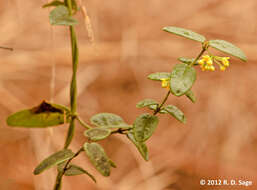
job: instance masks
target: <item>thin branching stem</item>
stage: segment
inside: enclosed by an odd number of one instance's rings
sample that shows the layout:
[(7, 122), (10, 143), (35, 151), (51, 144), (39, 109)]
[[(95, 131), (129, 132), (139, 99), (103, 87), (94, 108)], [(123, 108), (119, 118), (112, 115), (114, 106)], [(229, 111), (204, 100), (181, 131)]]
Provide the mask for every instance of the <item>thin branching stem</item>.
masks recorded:
[[(161, 110), (161, 109), (166, 102), (171, 92), (170, 90), (169, 90), (166, 95), (161, 104), (158, 105), (153, 114), (154, 115), (158, 114)], [(199, 54), (190, 65), (191, 66), (193, 66), (199, 59), (208, 48), (208, 43), (207, 45), (203, 44), (203, 47), (200, 53)]]
[(68, 166), (72, 160), (76, 157), (83, 151), (84, 151), (84, 149), (82, 146), (74, 155), (74, 156), (69, 159), (66, 163), (63, 169), (63, 172), (62, 173), (64, 174), (68, 167)]
[(82, 120), (83, 119), (78, 116), (76, 116), (76, 118), (79, 122), (81, 125), (82, 126), (86, 128), (87, 129), (91, 129), (92, 127), (84, 121)]
[(196, 63), (206, 50), (204, 47), (199, 54), (190, 65), (191, 66), (192, 66)]
[(66, 163), (62, 171), (60, 172), (58, 172), (55, 185), (54, 190), (61, 190), (62, 180), (63, 175), (64, 175), (66, 170), (67, 170), (69, 165), (72, 160), (76, 157), (83, 151), (84, 151), (83, 147), (81, 147)]
[(199, 59), (204, 53), (206, 51), (208, 51), (208, 47), (209, 47), (208, 41), (205, 41), (202, 45), (202, 49), (200, 53), (199, 54), (189, 66), (192, 66), (196, 64)]
[(154, 115), (158, 114), (163, 106), (166, 102), (171, 92), (169, 91), (171, 90), (169, 90), (166, 95), (161, 104), (159, 104), (153, 114)]
[(125, 134), (132, 128), (118, 128), (120, 129), (114, 130), (110, 133), (112, 134)]

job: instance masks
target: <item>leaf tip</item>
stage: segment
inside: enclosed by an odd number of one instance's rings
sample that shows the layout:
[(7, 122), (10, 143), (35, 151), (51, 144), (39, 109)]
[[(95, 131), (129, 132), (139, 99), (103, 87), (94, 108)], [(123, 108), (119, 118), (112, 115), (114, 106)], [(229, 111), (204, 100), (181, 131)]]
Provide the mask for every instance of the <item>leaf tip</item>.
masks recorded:
[(168, 26), (166, 26), (162, 28), (163, 31), (167, 31), (168, 30)]
[(244, 55), (244, 56), (241, 60), (245, 62), (247, 62), (248, 61), (246, 55)]
[(11, 126), (10, 117), (9, 115), (6, 120), (6, 124), (9, 126)]
[(39, 175), (40, 173), (41, 172), (37, 169), (39, 168), (35, 168), (33, 172), (34, 175)]
[(185, 115), (182, 121), (183, 124), (186, 124), (187, 122)]

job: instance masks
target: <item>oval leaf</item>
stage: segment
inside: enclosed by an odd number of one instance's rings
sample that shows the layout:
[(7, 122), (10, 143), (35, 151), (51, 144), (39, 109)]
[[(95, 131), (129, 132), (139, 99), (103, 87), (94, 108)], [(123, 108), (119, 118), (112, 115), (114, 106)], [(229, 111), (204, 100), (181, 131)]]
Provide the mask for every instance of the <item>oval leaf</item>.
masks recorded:
[(104, 149), (97, 143), (85, 143), (84, 145), (84, 149), (91, 162), (100, 173), (104, 176), (109, 176), (110, 174), (110, 170), (111, 164), (109, 160), (109, 159), (105, 153)]
[(67, 149), (63, 149), (65, 150), (62, 150), (53, 154), (47, 158), (45, 159), (35, 168), (34, 173), (36, 175), (40, 174), (41, 173), (45, 170), (50, 168), (51, 167), (59, 164), (73, 157), (74, 155), (74, 154), (71, 150)]
[(185, 95), (194, 103), (196, 102), (196, 98), (194, 94), (191, 90), (188, 90)]
[(109, 113), (100, 113), (91, 117), (90, 122), (91, 120), (91, 123), (99, 127), (114, 128), (130, 128), (130, 126), (126, 123), (125, 123), (121, 117), (115, 114)]
[(149, 99), (145, 99), (137, 103), (136, 107), (139, 108), (147, 107), (151, 105), (158, 105), (158, 104), (155, 100)]
[(143, 114), (136, 118), (136, 119), (133, 125), (134, 126), (133, 130), (136, 141), (141, 142), (143, 142), (150, 138), (156, 128), (158, 124), (158, 118), (159, 117), (148, 114)]
[(242, 50), (236, 46), (229, 42), (222, 40), (210, 40), (209, 42), (209, 46), (210, 46), (220, 51), (236, 57), (246, 62), (247, 60), (246, 56)]
[(147, 78), (151, 80), (161, 81), (161, 79), (169, 79), (170, 77), (170, 73), (166, 72), (155, 72), (157, 73), (153, 73), (149, 75), (148, 76)]
[(205, 37), (199, 34), (187, 29), (176, 27), (170, 26), (166, 26), (168, 27), (164, 27), (163, 30), (170, 33), (174, 33), (173, 34), (181, 36), (195, 41), (202, 42), (202, 43), (205, 41)]
[(11, 115), (7, 118), (7, 124), (10, 126), (18, 127), (37, 128), (42, 128), (59, 125), (64, 124), (64, 122), (69, 122), (69, 117), (68, 117), (70, 110), (64, 106), (55, 104), (52, 104), (45, 101), (43, 101), (40, 105), (32, 108), (33, 109), (28, 109), (17, 112)]
[(134, 144), (142, 156), (147, 162), (149, 158), (148, 155), (148, 150), (146, 145), (144, 144), (146, 143), (141, 142), (137, 142), (135, 139), (134, 135), (132, 133), (128, 133), (127, 136), (130, 141)]
[(183, 123), (186, 123), (186, 119), (183, 112), (175, 106), (171, 105), (167, 105), (169, 106), (166, 106), (163, 108), (162, 109), (171, 115), (179, 121)]
[[(95, 183), (96, 181), (96, 180), (93, 175), (88, 172), (82, 168), (76, 165), (72, 164), (70, 164), (66, 169), (64, 175), (67, 176), (74, 176), (84, 174), (88, 175)], [(62, 162), (61, 164), (58, 164), (58, 168), (57, 166), (58, 172), (63, 172), (63, 170), (66, 164), (66, 162)]]
[(67, 7), (62, 5), (60, 5), (58, 6), (50, 12), (49, 19), (50, 17), (50, 24), (53, 25), (63, 25), (70, 26), (74, 25), (78, 23), (76, 20), (77, 19), (72, 18), (72, 16), (70, 16), (69, 12)]
[(111, 130), (109, 129), (103, 128), (99, 128), (99, 127), (97, 128), (92, 128), (85, 131), (84, 134), (86, 137), (90, 138), (90, 140), (96, 141), (101, 140), (106, 138), (111, 134)]
[(176, 96), (181, 96), (185, 94), (192, 86), (196, 79), (196, 72), (194, 68), (189, 66), (189, 65), (182, 63), (180, 64), (176, 64), (171, 73), (170, 87), (170, 91)]

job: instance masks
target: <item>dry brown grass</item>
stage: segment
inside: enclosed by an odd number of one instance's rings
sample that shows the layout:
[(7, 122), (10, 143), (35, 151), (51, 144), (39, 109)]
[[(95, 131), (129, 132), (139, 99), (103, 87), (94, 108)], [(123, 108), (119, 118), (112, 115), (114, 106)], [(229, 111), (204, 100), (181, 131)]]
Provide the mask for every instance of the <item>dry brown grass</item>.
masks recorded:
[[(166, 93), (159, 85), (146, 79), (148, 73), (160, 71), (170, 71), (178, 56), (195, 56), (201, 48), (197, 43), (173, 36), (161, 31), (162, 26), (173, 25), (188, 28), (203, 34), (210, 38), (221, 38), (232, 42), (242, 48), (250, 60), (245, 64), (233, 58), (231, 66), (226, 72), (203, 73), (198, 70), (198, 79), (193, 89), (199, 101), (194, 105), (185, 98), (170, 98), (169, 102), (183, 109), (189, 121), (184, 126), (168, 116), (162, 116), (160, 124), (155, 134), (147, 144), (150, 152), (150, 162), (144, 162), (135, 149), (127, 140), (117, 135), (103, 142), (108, 154), (118, 164), (118, 169), (113, 169), (111, 177), (105, 179), (95, 171), (84, 156), (80, 156), (76, 161), (95, 174), (98, 181), (96, 185), (85, 176), (65, 177), (64, 190), (77, 189), (104, 190), (185, 190), (212, 189), (226, 189), (223, 187), (199, 186), (199, 178), (245, 179), (253, 181), (254, 185), (250, 188), (238, 187), (230, 187), (230, 189), (257, 189), (257, 139), (256, 68), (257, 54), (256, 1), (230, 0), (208, 0), (180, 1), (162, 0), (120, 1), (84, 0), (95, 36), (94, 46), (91, 45), (85, 26), (82, 24), (77, 27), (80, 49), (80, 64), (78, 76), (79, 88), (79, 110), (85, 121), (94, 114), (100, 112), (111, 112), (121, 115), (126, 121), (131, 122), (143, 111), (135, 108), (135, 103), (144, 98), (153, 98), (160, 99)], [(71, 73), (68, 30), (63, 27), (51, 27), (48, 22), (48, 11), (39, 8), (46, 0), (23, 1), (19, 0), (10, 0), (0, 3), (0, 45), (11, 46), (16, 50), (11, 52), (0, 49), (1, 62), (0, 89), (0, 111), (1, 115), (0, 126), (0, 190), (47, 190), (53, 187), (55, 170), (50, 170), (41, 176), (33, 176), (32, 172), (36, 164), (46, 156), (62, 147), (67, 126), (53, 128), (46, 130), (32, 130), (8, 128), (5, 122), (7, 115), (20, 109), (33, 106), (45, 99), (68, 105), (69, 82)], [(82, 134), (83, 129), (78, 126), (72, 149), (77, 149), (85, 140)], [(83, 23), (83, 18), (81, 14), (76, 17)]]

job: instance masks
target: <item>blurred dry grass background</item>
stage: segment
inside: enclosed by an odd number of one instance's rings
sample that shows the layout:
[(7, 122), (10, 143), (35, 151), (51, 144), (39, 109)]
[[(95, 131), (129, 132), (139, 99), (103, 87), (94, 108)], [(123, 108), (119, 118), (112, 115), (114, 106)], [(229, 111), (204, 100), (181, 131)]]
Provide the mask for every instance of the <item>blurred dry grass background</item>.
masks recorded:
[[(201, 48), (200, 44), (160, 31), (163, 26), (172, 25), (187, 28), (205, 35), (209, 39), (224, 39), (232, 42), (244, 50), (249, 60), (246, 64), (232, 57), (231, 66), (226, 72), (202, 72), (198, 69), (198, 79), (193, 89), (198, 99), (197, 103), (193, 104), (185, 98), (170, 98), (168, 102), (181, 108), (187, 116), (187, 124), (183, 125), (168, 116), (161, 116), (161, 121), (155, 134), (147, 144), (150, 152), (150, 162), (143, 162), (135, 148), (127, 140), (118, 135), (112, 137), (103, 143), (109, 155), (117, 164), (118, 168), (112, 170), (111, 177), (105, 178), (99, 175), (82, 154), (76, 161), (95, 174), (98, 181), (96, 185), (85, 176), (64, 177), (64, 190), (75, 189), (106, 190), (184, 190), (211, 189), (257, 189), (257, 124), (256, 83), (257, 39), (256, 35), (257, 1), (251, 0), (196, 0), (192, 1), (154, 0), (128, 1), (108, 0), (86, 0), (82, 2), (86, 7), (90, 16), (95, 37), (94, 45), (90, 43), (81, 12), (77, 17), (81, 24), (76, 27), (79, 40), (80, 54), (80, 63), (78, 76), (79, 94), (79, 112), (86, 121), (94, 114), (100, 112), (111, 112), (120, 115), (128, 122), (132, 123), (136, 116), (144, 111), (135, 108), (135, 103), (144, 98), (153, 98), (159, 100), (166, 94), (165, 90), (160, 88), (160, 84), (147, 80), (146, 76), (151, 72), (170, 71), (178, 56), (195, 56)], [(15, 51), (11, 52), (0, 49), (0, 96), (0, 190), (47, 190), (52, 188), (55, 178), (55, 170), (51, 169), (40, 176), (33, 176), (32, 172), (37, 163), (45, 157), (62, 147), (67, 126), (58, 127), (45, 130), (37, 129), (31, 130), (7, 127), (5, 121), (7, 115), (15, 111), (36, 105), (45, 99), (69, 105), (69, 83), (71, 75), (71, 60), (68, 31), (65, 27), (50, 27), (48, 20), (49, 10), (40, 8), (47, 0), (24, 1), (20, 0), (9, 0), (0, 2), (0, 45), (13, 47)], [(241, 179), (254, 181), (252, 187), (199, 186), (200, 178), (209, 179)], [(77, 126), (75, 140), (71, 147), (75, 151), (85, 140), (82, 134), (84, 128)]]

